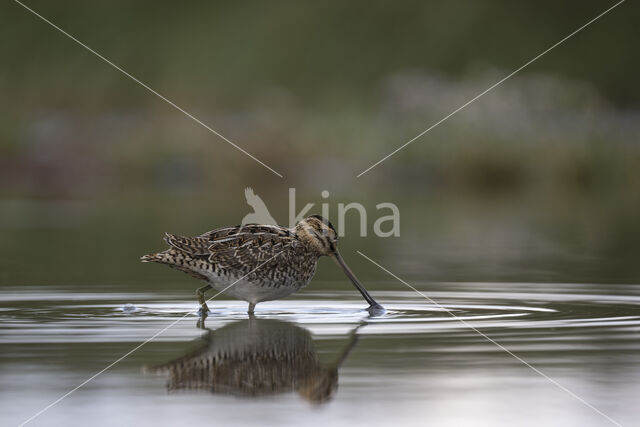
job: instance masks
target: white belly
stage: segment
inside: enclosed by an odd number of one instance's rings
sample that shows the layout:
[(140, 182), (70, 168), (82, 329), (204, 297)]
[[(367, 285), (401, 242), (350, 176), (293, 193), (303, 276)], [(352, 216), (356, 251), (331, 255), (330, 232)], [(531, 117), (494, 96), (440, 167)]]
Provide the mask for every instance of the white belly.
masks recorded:
[(223, 280), (217, 279), (209, 282), (213, 288), (231, 297), (252, 303), (256, 303), (283, 298), (297, 291), (304, 286), (306, 286), (306, 283), (299, 287), (283, 286), (268, 287), (266, 286), (259, 286), (251, 282), (241, 280), (234, 283), (236, 280)]

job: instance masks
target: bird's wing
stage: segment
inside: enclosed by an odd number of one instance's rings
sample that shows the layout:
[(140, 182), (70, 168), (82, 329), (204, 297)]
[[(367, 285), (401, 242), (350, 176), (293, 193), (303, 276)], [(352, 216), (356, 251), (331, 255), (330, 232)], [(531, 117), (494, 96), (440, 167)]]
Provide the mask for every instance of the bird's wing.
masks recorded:
[(221, 238), (228, 237), (243, 233), (265, 233), (283, 237), (294, 236), (293, 232), (288, 228), (276, 225), (246, 224), (240, 225), (221, 228), (210, 231), (203, 234), (197, 237), (206, 239), (210, 242), (213, 242)]
[(249, 227), (246, 225), (239, 225), (233, 226), (225, 227), (213, 230), (205, 233), (197, 237), (205, 239), (209, 242), (215, 240), (219, 238), (231, 236), (238, 233), (242, 229)]
[(188, 237), (178, 236), (166, 233), (165, 239), (170, 246), (195, 258), (206, 259), (220, 269), (232, 271), (239, 274), (248, 274), (260, 268), (273, 272), (296, 256), (303, 254), (304, 246), (291, 230), (280, 226), (248, 224), (249, 225), (229, 227), (214, 230), (197, 237)]
[(174, 235), (169, 233), (165, 233), (165, 240), (171, 247), (189, 255), (193, 257), (203, 256), (207, 256), (208, 254), (209, 241), (205, 238), (201, 237), (187, 237)]
[(245, 196), (247, 204), (250, 206), (257, 212), (256, 207), (257, 204), (262, 201), (259, 196), (256, 195), (251, 187), (247, 187), (245, 190)]
[(248, 203), (255, 195), (255, 194), (251, 187), (247, 187), (246, 189), (245, 187), (245, 197)]
[(304, 246), (291, 231), (282, 227), (258, 225), (250, 225), (240, 228), (236, 233), (225, 236), (218, 237), (210, 241), (208, 260), (220, 268), (233, 270), (245, 274), (261, 268), (272, 272), (276, 269), (290, 261), (292, 257), (298, 256), (304, 252)]
[(211, 246), (212, 242), (218, 239), (236, 235), (244, 230), (247, 231), (249, 226), (232, 226), (213, 230), (196, 237), (190, 237), (174, 235), (169, 233), (165, 233), (165, 240), (171, 247), (189, 255), (197, 257), (202, 256), (208, 257), (210, 254), (209, 247)]

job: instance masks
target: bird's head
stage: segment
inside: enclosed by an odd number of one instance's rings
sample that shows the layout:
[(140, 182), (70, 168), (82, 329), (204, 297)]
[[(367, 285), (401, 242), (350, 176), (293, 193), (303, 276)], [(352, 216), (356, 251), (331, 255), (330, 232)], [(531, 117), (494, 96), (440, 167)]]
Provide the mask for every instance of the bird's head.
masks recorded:
[(304, 219), (297, 224), (295, 228), (295, 232), (299, 239), (303, 241), (309, 248), (319, 256), (330, 256), (336, 252), (338, 236), (336, 231), (332, 224), (326, 219), (319, 215), (313, 215)]
[(338, 387), (338, 373), (337, 368), (333, 367), (328, 368), (322, 368), (316, 371), (308, 373), (306, 377), (302, 379), (300, 386), (297, 391), (302, 398), (313, 404), (322, 404), (327, 402), (332, 399)]
[(306, 246), (318, 256), (330, 256), (341, 268), (370, 305), (370, 309), (376, 312), (379, 312), (384, 310), (369, 294), (345, 262), (339, 252), (337, 246), (338, 235), (334, 227), (327, 219), (317, 215), (312, 215), (299, 222), (295, 227), (295, 232), (298, 238), (305, 243)]

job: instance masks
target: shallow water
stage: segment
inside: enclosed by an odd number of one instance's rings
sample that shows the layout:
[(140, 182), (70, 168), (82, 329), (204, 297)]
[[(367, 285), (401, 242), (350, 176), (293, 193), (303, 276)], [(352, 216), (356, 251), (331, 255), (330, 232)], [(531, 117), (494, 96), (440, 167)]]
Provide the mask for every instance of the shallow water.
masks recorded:
[(622, 425), (637, 425), (640, 411), (636, 404), (640, 389), (640, 285), (541, 284), (537, 283), (417, 283), (417, 287), (441, 306), (435, 305), (412, 290), (373, 292), (388, 311), (381, 316), (370, 316), (355, 292), (304, 292), (285, 300), (259, 304), (254, 318), (248, 319), (245, 303), (229, 300), (212, 300), (212, 314), (199, 326), (195, 302), (183, 294), (110, 292), (88, 293), (47, 288), (10, 288), (0, 291), (0, 378), (0, 424), (16, 426), (169, 325), (164, 332), (31, 421), (30, 425), (181, 425), (209, 420), (213, 424), (390, 425), (554, 425), (597, 426), (614, 424), (590, 405)]

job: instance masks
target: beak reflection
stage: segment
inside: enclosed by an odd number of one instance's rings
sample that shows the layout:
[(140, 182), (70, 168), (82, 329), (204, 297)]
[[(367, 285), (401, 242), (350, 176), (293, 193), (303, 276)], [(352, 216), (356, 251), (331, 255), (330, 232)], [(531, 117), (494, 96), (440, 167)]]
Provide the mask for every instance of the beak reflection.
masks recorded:
[(217, 330), (207, 330), (201, 347), (165, 364), (149, 369), (150, 372), (168, 374), (167, 388), (169, 392), (188, 390), (206, 391), (210, 393), (232, 395), (252, 398), (291, 392), (296, 392), (301, 398), (315, 404), (327, 402), (333, 397), (338, 385), (338, 369), (358, 341), (355, 331), (335, 362), (327, 366), (321, 365), (309, 331), (292, 323), (270, 319), (259, 319), (254, 317), (244, 321), (233, 322)]

